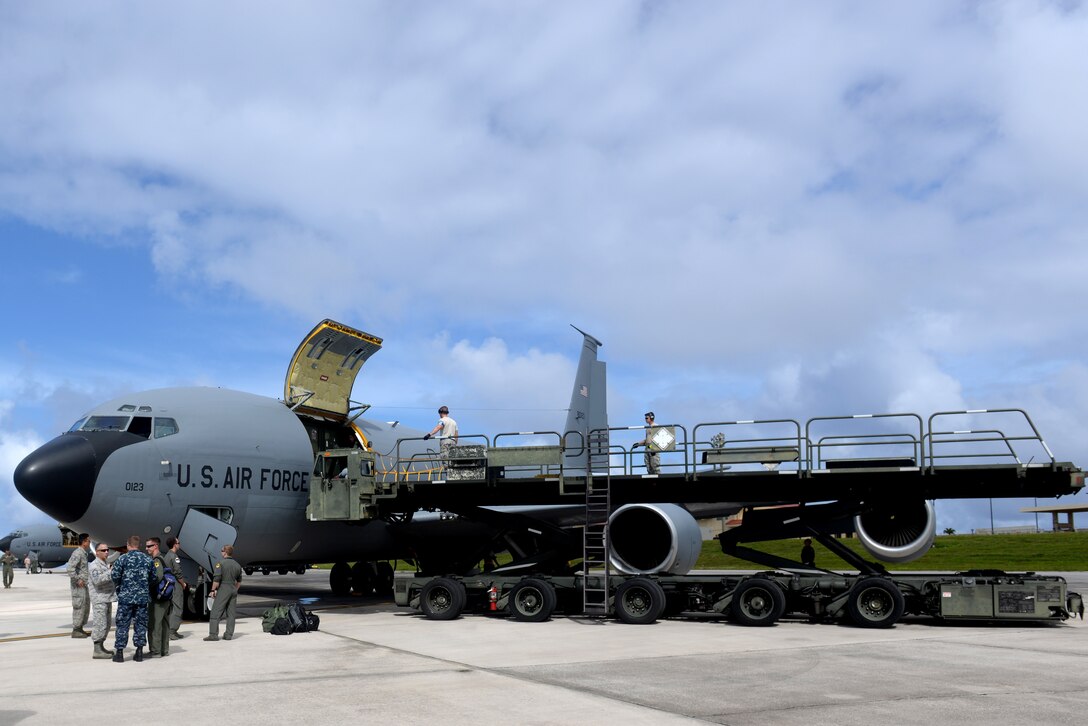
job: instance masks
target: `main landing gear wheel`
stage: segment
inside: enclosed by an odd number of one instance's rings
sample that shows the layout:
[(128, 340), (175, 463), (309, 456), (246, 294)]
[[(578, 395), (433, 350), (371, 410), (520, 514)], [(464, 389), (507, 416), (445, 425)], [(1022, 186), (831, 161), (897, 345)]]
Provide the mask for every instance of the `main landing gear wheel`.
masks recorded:
[(617, 587), (615, 594), (615, 610), (617, 618), (623, 622), (630, 624), (649, 624), (654, 622), (663, 614), (666, 604), (665, 594), (660, 584), (653, 580), (646, 578), (639, 577), (626, 581)]
[(515, 620), (526, 622), (541, 622), (548, 619), (554, 611), (557, 603), (557, 597), (554, 587), (548, 582), (534, 578), (527, 578), (517, 583), (510, 591), (508, 602), (508, 611)]
[(460, 582), (444, 577), (440, 577), (429, 581), (423, 586), (420, 596), (420, 609), (428, 619), (437, 620), (450, 620), (459, 616), (465, 606), (467, 595), (464, 587)]
[(751, 626), (768, 626), (774, 624), (781, 617), (785, 610), (785, 595), (776, 583), (766, 578), (754, 577), (741, 582), (734, 591), (733, 599), (730, 606), (733, 619), (740, 624)]
[(376, 562), (375, 568), (374, 589), (378, 595), (388, 595), (393, 592), (394, 571), (392, 565), (386, 561)]
[(905, 602), (902, 593), (894, 583), (881, 577), (869, 577), (858, 582), (850, 593), (846, 605), (847, 614), (856, 626), (867, 628), (887, 628), (893, 626), (901, 617), (905, 608)]
[(367, 596), (373, 593), (373, 570), (370, 562), (360, 561), (355, 563), (351, 570), (351, 587), (353, 592), (357, 594)]
[(330, 586), (334, 595), (339, 596), (345, 596), (350, 595), (352, 587), (351, 578), (351, 567), (345, 562), (337, 562), (333, 566), (330, 572)]
[(206, 605), (208, 590), (208, 585), (204, 582), (200, 582), (186, 591), (183, 600), (183, 618), (191, 620), (208, 621), (210, 613)]

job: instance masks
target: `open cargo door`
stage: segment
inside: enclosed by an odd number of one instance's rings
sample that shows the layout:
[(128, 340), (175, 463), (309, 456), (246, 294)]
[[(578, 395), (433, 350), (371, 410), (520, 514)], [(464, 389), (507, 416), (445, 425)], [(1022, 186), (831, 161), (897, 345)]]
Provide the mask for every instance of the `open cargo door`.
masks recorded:
[(208, 573), (213, 572), (215, 564), (221, 560), (220, 551), (224, 545), (233, 545), (238, 532), (232, 525), (194, 509), (189, 509), (177, 536), (182, 544), (181, 549), (187, 557), (206, 569)]
[(317, 325), (302, 342), (292, 358), (285, 381), (284, 400), (296, 412), (314, 414), (340, 420), (347, 419), (349, 412), (349, 399), (355, 379), (366, 360), (381, 348), (382, 339), (331, 320), (327, 319)]

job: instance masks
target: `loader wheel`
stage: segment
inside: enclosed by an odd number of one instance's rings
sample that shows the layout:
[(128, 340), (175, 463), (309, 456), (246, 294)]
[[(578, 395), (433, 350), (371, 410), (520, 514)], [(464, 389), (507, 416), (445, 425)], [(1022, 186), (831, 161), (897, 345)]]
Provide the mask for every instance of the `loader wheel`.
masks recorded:
[(626, 581), (617, 587), (615, 594), (615, 610), (617, 618), (624, 623), (633, 624), (652, 624), (663, 614), (666, 604), (665, 594), (660, 584), (649, 578), (637, 577)]
[(557, 601), (557, 597), (553, 586), (548, 582), (534, 578), (527, 578), (517, 583), (511, 590), (508, 602), (508, 610), (514, 619), (525, 622), (540, 622), (548, 619), (554, 611)]
[(756, 626), (768, 626), (774, 624), (781, 617), (785, 610), (785, 596), (781, 588), (774, 582), (764, 577), (753, 577), (741, 582), (734, 591), (732, 602), (730, 606), (732, 618), (741, 625)]
[(865, 628), (887, 628), (893, 626), (901, 617), (905, 608), (905, 602), (902, 594), (896, 585), (887, 579), (879, 577), (869, 577), (858, 582), (850, 593), (846, 606), (848, 616), (857, 626)]
[(466, 601), (466, 592), (463, 584), (452, 579), (443, 577), (439, 577), (429, 581), (422, 588), (420, 598), (420, 609), (428, 619), (437, 620), (450, 620), (459, 616), (463, 609)]
[(207, 600), (208, 586), (205, 582), (199, 582), (187, 591), (183, 599), (183, 618), (206, 622), (209, 618), (210, 611), (206, 604)]

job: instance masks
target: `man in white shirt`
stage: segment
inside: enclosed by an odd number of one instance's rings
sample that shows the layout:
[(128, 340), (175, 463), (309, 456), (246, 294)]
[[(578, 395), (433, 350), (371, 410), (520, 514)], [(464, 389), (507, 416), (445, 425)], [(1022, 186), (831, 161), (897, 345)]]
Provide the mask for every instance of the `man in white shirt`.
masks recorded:
[(438, 409), (440, 417), (438, 424), (427, 434), (424, 436), (424, 440), (429, 439), (437, 434), (440, 440), (441, 452), (443, 456), (448, 458), (449, 453), (449, 449), (457, 444), (458, 434), (458, 429), (456, 421), (449, 416), (449, 409), (444, 405)]

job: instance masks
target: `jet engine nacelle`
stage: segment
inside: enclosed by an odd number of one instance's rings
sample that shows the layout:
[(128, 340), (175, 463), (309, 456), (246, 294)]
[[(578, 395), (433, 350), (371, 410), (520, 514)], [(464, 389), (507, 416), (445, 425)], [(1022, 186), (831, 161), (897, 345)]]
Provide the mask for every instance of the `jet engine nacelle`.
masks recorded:
[(610, 559), (613, 568), (627, 574), (685, 574), (693, 568), (701, 551), (702, 539), (698, 524), (691, 514), (678, 505), (667, 503), (641, 503), (625, 505), (616, 510), (609, 519)]
[(859, 540), (870, 554), (883, 561), (895, 563), (909, 562), (923, 556), (933, 544), (936, 532), (936, 517), (932, 502), (922, 500), (883, 504), (855, 517), (854, 523)]

